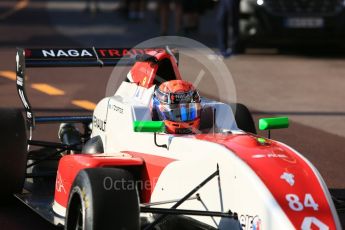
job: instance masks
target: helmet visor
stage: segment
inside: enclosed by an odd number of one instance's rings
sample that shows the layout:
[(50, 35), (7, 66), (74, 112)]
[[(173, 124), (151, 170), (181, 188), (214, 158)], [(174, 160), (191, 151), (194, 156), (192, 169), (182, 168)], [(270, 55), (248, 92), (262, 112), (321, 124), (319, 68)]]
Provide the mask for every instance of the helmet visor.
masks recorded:
[(200, 117), (200, 113), (201, 107), (200, 103), (182, 103), (180, 104), (169, 104), (161, 105), (159, 106), (160, 114), (164, 117), (160, 117), (164, 120), (168, 120), (171, 121), (180, 122), (193, 121), (199, 117)]

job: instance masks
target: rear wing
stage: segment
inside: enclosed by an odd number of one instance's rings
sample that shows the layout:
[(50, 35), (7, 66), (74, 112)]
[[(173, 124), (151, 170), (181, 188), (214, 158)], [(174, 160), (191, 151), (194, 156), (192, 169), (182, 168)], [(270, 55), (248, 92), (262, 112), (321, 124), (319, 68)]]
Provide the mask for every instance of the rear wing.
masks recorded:
[(155, 57), (150, 55), (155, 52), (166, 52), (174, 56), (178, 63), (178, 50), (170, 50), (169, 47), (163, 48), (136, 48), (132, 49), (126, 48), (93, 48), (68, 48), (26, 49), (18, 48), (16, 56), (16, 78), (17, 90), (24, 107), (27, 124), (29, 128), (34, 128), (36, 123), (55, 122), (91, 122), (92, 118), (79, 116), (73, 117), (35, 117), (33, 111), (26, 93), (25, 76), (26, 68), (37, 67), (97, 67), (114, 66), (118, 65), (127, 66), (133, 65), (137, 61), (151, 61)]

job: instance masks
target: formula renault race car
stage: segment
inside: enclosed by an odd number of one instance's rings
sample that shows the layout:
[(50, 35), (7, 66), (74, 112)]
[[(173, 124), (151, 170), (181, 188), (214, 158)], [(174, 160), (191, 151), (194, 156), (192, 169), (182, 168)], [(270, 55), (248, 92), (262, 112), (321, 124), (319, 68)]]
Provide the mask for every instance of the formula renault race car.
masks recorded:
[[(257, 135), (252, 117), (247, 108), (241, 104), (227, 104), (201, 97), (202, 108), (199, 131), (192, 134), (170, 134), (165, 132), (164, 122), (153, 118), (151, 102), (156, 87), (166, 81), (182, 79), (178, 69), (178, 54), (168, 48), (135, 50), (90, 48), (86, 49), (18, 49), (16, 58), (17, 66), (17, 90), (25, 108), (25, 120), (19, 111), (1, 109), (1, 131), (7, 133), (1, 150), (0, 161), (1, 200), (13, 194), (45, 219), (66, 229), (240, 229), (250, 230), (319, 229), (341, 229), (340, 221), (330, 194), (320, 174), (310, 162), (292, 148), (280, 142)], [(97, 105), (92, 116), (67, 116), (39, 117), (34, 114), (25, 91), (25, 67), (115, 66), (121, 57), (127, 65), (133, 65), (125, 80), (113, 96), (102, 99)], [(61, 142), (57, 143), (31, 139), (33, 127), (45, 123), (60, 123), (59, 135)], [(288, 127), (288, 119), (284, 117), (260, 119), (259, 126), (262, 130)], [(76, 124), (84, 128), (82, 133), (76, 128)], [(34, 148), (40, 146), (44, 150)]]

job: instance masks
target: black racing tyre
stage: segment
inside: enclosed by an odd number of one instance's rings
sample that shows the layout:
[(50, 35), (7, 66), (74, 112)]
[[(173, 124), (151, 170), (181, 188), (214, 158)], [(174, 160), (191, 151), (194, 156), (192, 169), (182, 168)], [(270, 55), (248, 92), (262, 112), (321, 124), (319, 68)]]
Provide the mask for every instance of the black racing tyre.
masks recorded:
[(235, 118), (238, 128), (246, 132), (257, 134), (257, 133), (254, 121), (252, 116), (249, 110), (245, 105), (238, 103), (232, 103), (230, 105), (234, 113)]
[(1, 142), (0, 155), (0, 182), (1, 186), (0, 193), (0, 202), (6, 202), (14, 193), (18, 193), (22, 191), (24, 183), (25, 177), (27, 157), (27, 140), (25, 122), (23, 118), (22, 114), (20, 110), (12, 109), (0, 109), (0, 138)]
[(68, 207), (66, 215), (65, 230), (73, 230), (77, 229), (84, 230), (121, 229), (132, 230), (136, 230), (140, 228), (139, 220), (139, 203), (138, 194), (135, 184), (133, 177), (129, 172), (123, 169), (113, 168), (94, 168), (83, 170), (79, 172), (73, 184), (69, 197)]

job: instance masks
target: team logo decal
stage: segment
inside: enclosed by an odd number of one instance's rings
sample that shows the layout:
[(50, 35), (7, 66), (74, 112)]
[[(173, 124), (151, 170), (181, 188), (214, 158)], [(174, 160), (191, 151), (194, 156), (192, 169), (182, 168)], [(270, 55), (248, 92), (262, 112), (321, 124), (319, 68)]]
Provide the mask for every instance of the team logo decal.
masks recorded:
[(288, 158), (288, 156), (284, 154), (280, 154), (271, 153), (267, 154), (256, 154), (251, 157), (255, 159), (266, 158), (279, 158), (283, 159), (284, 158)]
[(83, 49), (60, 49), (58, 50), (52, 49), (48, 50), (42, 50), (42, 55), (45, 57), (54, 57), (52, 58), (59, 57), (91, 57), (95, 56), (89, 51), (91, 50)]
[(255, 216), (252, 222), (252, 229), (255, 230), (261, 230), (261, 219), (257, 216)]
[(239, 221), (241, 225), (243, 230), (262, 230), (262, 222), (258, 215), (240, 215), (239, 220)]
[(104, 132), (105, 132), (106, 128), (106, 121), (103, 120), (98, 118), (95, 116), (93, 116), (93, 126), (99, 129)]
[(63, 181), (61, 176), (58, 172), (57, 176), (56, 183), (55, 187), (57, 192), (64, 192), (66, 195), (66, 191), (63, 183)]
[(284, 180), (291, 186), (293, 186), (295, 182), (294, 177), (294, 175), (290, 173), (284, 172), (281, 176), (280, 178)]

